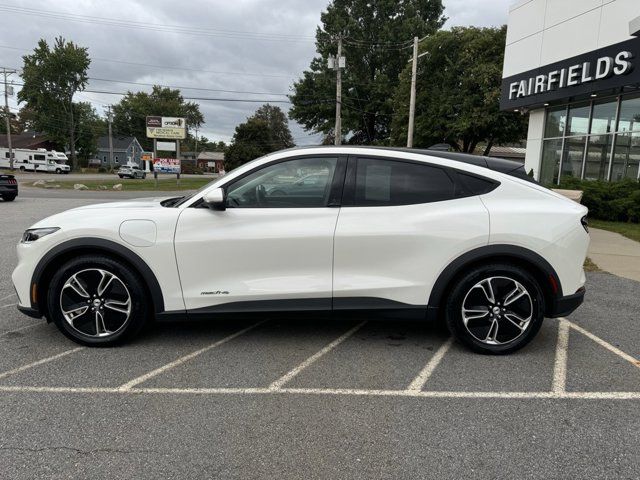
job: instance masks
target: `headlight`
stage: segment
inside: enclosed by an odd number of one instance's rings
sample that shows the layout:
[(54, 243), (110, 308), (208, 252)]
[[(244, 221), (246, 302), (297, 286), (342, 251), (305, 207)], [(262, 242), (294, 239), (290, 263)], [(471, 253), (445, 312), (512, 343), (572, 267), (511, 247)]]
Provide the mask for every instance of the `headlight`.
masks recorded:
[(45, 236), (55, 232), (59, 230), (59, 227), (48, 227), (44, 228), (27, 229), (22, 236), (21, 243), (30, 243), (35, 241)]

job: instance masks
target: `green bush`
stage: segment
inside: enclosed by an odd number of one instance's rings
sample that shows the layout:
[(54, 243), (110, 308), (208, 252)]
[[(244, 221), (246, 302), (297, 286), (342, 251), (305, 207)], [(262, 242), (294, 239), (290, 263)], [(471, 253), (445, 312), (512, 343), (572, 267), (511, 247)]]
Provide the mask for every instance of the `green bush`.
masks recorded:
[(602, 220), (624, 222), (640, 223), (640, 183), (629, 179), (617, 182), (591, 181), (583, 181), (569, 177), (563, 177), (559, 188), (574, 190), (583, 190), (582, 204), (589, 208), (589, 217)]

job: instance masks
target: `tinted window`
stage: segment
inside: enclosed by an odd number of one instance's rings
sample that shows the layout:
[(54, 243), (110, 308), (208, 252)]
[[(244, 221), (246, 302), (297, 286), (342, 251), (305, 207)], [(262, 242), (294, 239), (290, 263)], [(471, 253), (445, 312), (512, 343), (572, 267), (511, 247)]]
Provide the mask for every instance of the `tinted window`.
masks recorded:
[(397, 161), (360, 158), (357, 163), (355, 205), (366, 206), (380, 206), (416, 204), (440, 201), (455, 198), (454, 183), (443, 169), (431, 166)]
[(39, 154), (35, 154), (34, 157), (35, 160), (45, 160), (45, 155)]
[(227, 206), (231, 208), (284, 208), (317, 207), (326, 206), (331, 192), (332, 181), (337, 163), (337, 158), (323, 158), (308, 158), (291, 160), (270, 165), (253, 172), (233, 183), (227, 189)]
[(465, 174), (458, 172), (457, 175), (468, 194), (473, 195), (479, 195), (487, 193), (491, 191), (497, 187), (498, 183), (487, 179), (485, 179), (472, 175)]

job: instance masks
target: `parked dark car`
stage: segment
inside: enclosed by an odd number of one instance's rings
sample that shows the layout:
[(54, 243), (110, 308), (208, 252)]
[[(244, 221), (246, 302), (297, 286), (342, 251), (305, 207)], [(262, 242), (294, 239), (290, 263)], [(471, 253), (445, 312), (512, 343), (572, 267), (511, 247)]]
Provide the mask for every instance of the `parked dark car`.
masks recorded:
[(18, 193), (18, 183), (13, 175), (5, 174), (0, 174), (0, 195), (4, 201), (13, 201), (17, 197)]

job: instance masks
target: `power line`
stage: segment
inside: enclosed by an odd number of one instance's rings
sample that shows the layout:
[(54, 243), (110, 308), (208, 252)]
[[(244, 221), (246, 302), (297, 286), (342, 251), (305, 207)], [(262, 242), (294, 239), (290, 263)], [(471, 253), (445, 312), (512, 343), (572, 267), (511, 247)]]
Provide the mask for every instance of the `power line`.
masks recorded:
[[(228, 102), (251, 103), (277, 103), (290, 104), (293, 103), (289, 100), (259, 99), (250, 99), (228, 98), (199, 97), (183, 96), (184, 100), (207, 101)], [(125, 96), (130, 92), (118, 92), (103, 90), (86, 89), (81, 92)], [(18, 83), (13, 83), (13, 85), (20, 86), (24, 86), (24, 84)]]
[(239, 31), (208, 28), (202, 28), (179, 25), (159, 24), (109, 18), (67, 13), (58, 11), (36, 9), (0, 4), (0, 11), (25, 15), (82, 23), (103, 25), (122, 28), (160, 32), (180, 33), (186, 35), (242, 39), (266, 41), (299, 42), (303, 43), (314, 42), (316, 38), (308, 36)]
[[(259, 72), (245, 72), (223, 71), (207, 70), (171, 65), (161, 65), (112, 59), (96, 57), (92, 57), (91, 61), (103, 62), (151, 68), (165, 69), (183, 71), (188, 71), (218, 75), (247, 76), (254, 76), (268, 78), (286, 78), (290, 79), (295, 74), (275, 74)], [(32, 52), (32, 49), (21, 48), (10, 46), (0, 45), (0, 48), (26, 52)]]

